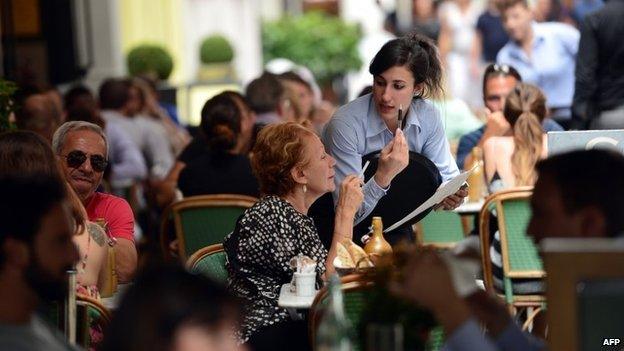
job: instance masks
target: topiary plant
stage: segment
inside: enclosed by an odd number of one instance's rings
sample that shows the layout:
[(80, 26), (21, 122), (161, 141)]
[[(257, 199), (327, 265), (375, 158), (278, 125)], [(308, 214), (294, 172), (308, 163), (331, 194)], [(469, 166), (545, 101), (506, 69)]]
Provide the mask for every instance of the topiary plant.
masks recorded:
[(329, 16), (319, 12), (310, 12), (298, 17), (285, 17), (275, 22), (263, 24), (262, 39), (264, 60), (267, 62), (275, 58), (287, 58), (298, 64), (305, 66), (310, 69), (318, 80), (325, 83), (329, 82), (336, 77), (344, 74), (351, 70), (356, 70), (360, 68), (362, 63), (357, 50), (357, 45), (360, 38), (360, 33), (356, 25), (348, 25), (339, 18)]
[(205, 38), (202, 42), (200, 48), (200, 59), (203, 64), (219, 63), (231, 62), (234, 56), (234, 52), (232, 47), (229, 42), (226, 38), (220, 35), (213, 35)]
[(142, 75), (149, 75), (156, 76), (158, 79), (165, 80), (169, 77), (173, 69), (173, 59), (169, 52), (163, 47), (156, 44), (143, 44), (137, 46), (130, 50), (127, 56), (127, 64), (129, 73), (133, 76)]
[(15, 104), (13, 100), (13, 96), (17, 89), (16, 84), (10, 81), (0, 78), (0, 132), (2, 132), (14, 129), (14, 125), (10, 121), (10, 117), (11, 113), (15, 111)]

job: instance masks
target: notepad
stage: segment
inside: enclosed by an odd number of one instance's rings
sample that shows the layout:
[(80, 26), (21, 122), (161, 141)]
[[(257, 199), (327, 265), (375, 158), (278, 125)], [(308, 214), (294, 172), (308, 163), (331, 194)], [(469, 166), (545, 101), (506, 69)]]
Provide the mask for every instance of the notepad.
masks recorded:
[(424, 211), (437, 204), (449, 196), (456, 193), (467, 180), (469, 176), (475, 168), (461, 173), (455, 177), (441, 184), (437, 191), (432, 196), (401, 220), (388, 227), (384, 231), (385, 234), (399, 227)]

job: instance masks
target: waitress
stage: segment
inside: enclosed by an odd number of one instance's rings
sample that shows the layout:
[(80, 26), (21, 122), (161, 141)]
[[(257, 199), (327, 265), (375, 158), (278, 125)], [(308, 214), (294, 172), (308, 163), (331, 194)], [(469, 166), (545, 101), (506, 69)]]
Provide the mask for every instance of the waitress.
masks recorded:
[[(336, 159), (335, 174), (336, 189), (333, 193), (334, 203), (338, 197), (341, 183), (348, 174), (359, 174), (362, 168), (362, 157), (367, 154), (381, 151), (376, 172), (363, 187), (364, 201), (355, 216), (354, 224), (358, 224), (372, 212), (378, 202), (388, 191), (395, 176), (407, 167), (409, 160), (409, 151), (420, 153), (434, 163), (445, 182), (460, 173), (451, 154), (438, 109), (427, 98), (438, 97), (442, 95), (441, 81), (442, 77), (442, 70), (437, 48), (430, 40), (422, 36), (414, 34), (388, 41), (375, 56), (369, 67), (369, 71), (373, 76), (373, 91), (341, 107), (335, 114), (326, 127), (323, 137), (327, 151)], [(439, 205), (444, 209), (451, 210), (460, 205), (468, 191), (462, 189), (447, 198)], [(401, 106), (405, 121), (400, 126), (398, 120), (399, 110)]]

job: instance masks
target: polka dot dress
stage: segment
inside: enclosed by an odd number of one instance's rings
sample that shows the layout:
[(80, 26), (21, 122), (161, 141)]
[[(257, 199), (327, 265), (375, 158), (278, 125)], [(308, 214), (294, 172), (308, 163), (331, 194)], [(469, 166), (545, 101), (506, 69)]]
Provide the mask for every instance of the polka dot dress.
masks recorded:
[(240, 217), (234, 231), (224, 239), (224, 248), (227, 255), (228, 283), (231, 291), (246, 302), (243, 321), (238, 335), (241, 342), (246, 342), (254, 332), (265, 326), (273, 325), (290, 319), (287, 310), (277, 306), (281, 286), (291, 281), (293, 271), (289, 264), (291, 258), (299, 254), (308, 256), (317, 261), (317, 289), (322, 283), (320, 277), (325, 271), (325, 261), (328, 253), (320, 241), (317, 230), (311, 218), (302, 214), (286, 201), (276, 196), (268, 196), (263, 198)]

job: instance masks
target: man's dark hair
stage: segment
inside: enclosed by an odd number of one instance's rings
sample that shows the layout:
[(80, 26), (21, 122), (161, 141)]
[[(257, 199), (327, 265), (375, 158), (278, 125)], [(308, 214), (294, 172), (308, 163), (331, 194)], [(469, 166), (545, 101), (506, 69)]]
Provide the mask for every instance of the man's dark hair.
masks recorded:
[(103, 82), (99, 89), (99, 94), (100, 108), (103, 110), (118, 110), (124, 107), (130, 98), (130, 91), (132, 84), (130, 80), (126, 79), (111, 78)]
[(553, 156), (538, 163), (536, 167), (540, 177), (546, 175), (550, 176), (560, 192), (565, 209), (569, 214), (590, 206), (595, 206), (605, 215), (608, 236), (620, 236), (624, 230), (624, 156), (617, 152), (609, 150), (594, 149), (574, 151)]
[(81, 84), (78, 84), (73, 86), (65, 93), (64, 98), (64, 106), (65, 110), (71, 110), (77, 102), (79, 100), (86, 97), (95, 100), (95, 97), (92, 91), (87, 87)]
[(93, 92), (87, 87), (83, 85), (75, 85), (64, 95), (64, 106), (66, 113), (66, 121), (85, 121), (93, 123), (103, 128), (105, 127), (105, 122), (99, 113), (97, 104)]
[(495, 4), (498, 10), (502, 15), (508, 9), (514, 7), (519, 4), (523, 6), (528, 9), (529, 9), (529, 5), (527, 0), (500, 0)]
[(21, 175), (20, 177), (3, 175), (0, 178), (0, 268), (4, 263), (4, 253), (3, 248), (5, 240), (10, 237), (31, 244), (33, 243), (35, 234), (39, 231), (43, 217), (47, 214), (54, 205), (60, 203), (65, 197), (65, 189), (61, 181), (48, 175), (42, 174), (38, 175), (28, 176)]
[(247, 87), (245, 92), (250, 108), (255, 112), (259, 114), (278, 110), (279, 104), (285, 93), (285, 90), (278, 78), (278, 76), (267, 72), (264, 72), (260, 77), (253, 80)]
[(483, 79), (482, 87), (483, 93), (483, 98), (486, 99), (486, 85), (487, 81), (493, 78), (501, 76), (504, 77), (511, 76), (515, 78), (518, 83), (522, 82), (522, 78), (520, 74), (513, 66), (504, 64), (494, 64), (494, 63), (487, 66), (484, 72)]
[(423, 83), (423, 91), (418, 95), (423, 98), (438, 97), (442, 97), (443, 93), (442, 80), (442, 66), (439, 55), (438, 49), (433, 41), (426, 37), (415, 32), (413, 32), (402, 37), (391, 40), (384, 44), (374, 57), (369, 66), (369, 72), (374, 76), (378, 76), (390, 68), (397, 66), (405, 66), (411, 73), (414, 79), (414, 85)]
[(27, 97), (25, 97), (17, 107), (15, 111), (15, 118), (17, 127), (20, 129), (35, 131), (42, 130), (56, 126), (60, 123), (61, 119), (60, 111), (55, 106), (52, 100), (48, 97), (42, 94), (32, 94)]
[(281, 80), (294, 82), (305, 86), (307, 90), (311, 93), (313, 93), (313, 90), (311, 85), (298, 74), (292, 71), (288, 71), (283, 73), (278, 76)]
[(105, 338), (99, 350), (106, 351), (110, 350), (121, 351), (166, 350), (172, 348), (176, 332), (185, 326), (196, 326), (208, 331), (218, 328), (221, 323), (227, 320), (236, 321), (239, 317), (238, 303), (227, 291), (225, 287), (205, 276), (188, 272), (182, 267), (171, 265), (152, 265), (140, 273), (125, 294), (105, 334)]

